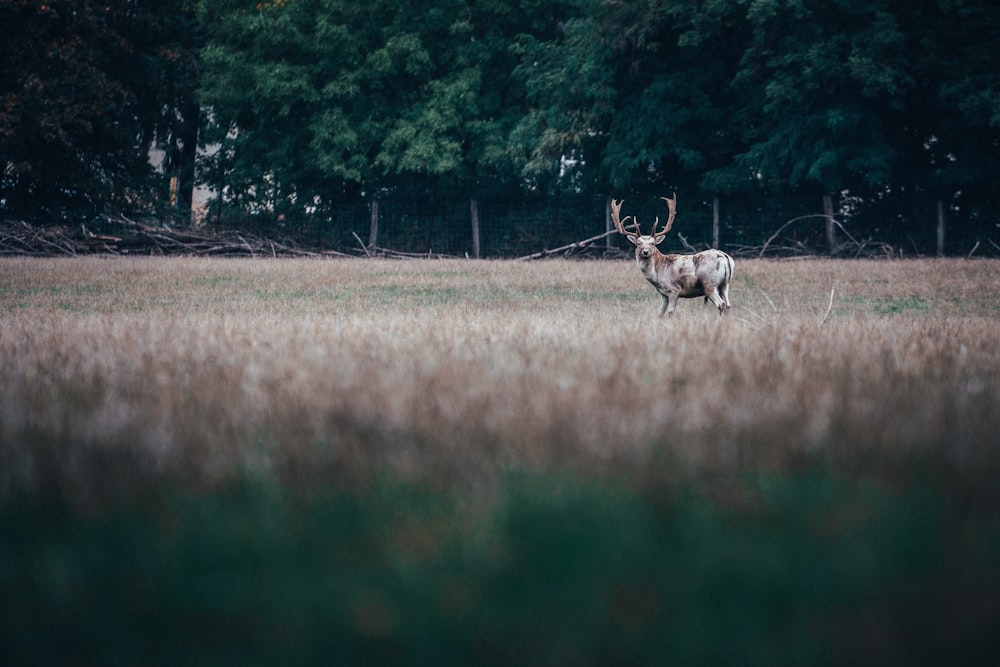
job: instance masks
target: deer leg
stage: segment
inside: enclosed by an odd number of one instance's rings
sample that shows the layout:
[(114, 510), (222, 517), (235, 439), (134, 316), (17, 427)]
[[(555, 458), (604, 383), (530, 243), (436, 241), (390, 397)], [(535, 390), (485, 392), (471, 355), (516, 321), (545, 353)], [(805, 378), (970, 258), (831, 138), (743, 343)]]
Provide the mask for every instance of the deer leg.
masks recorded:
[(666, 306), (666, 310), (668, 317), (672, 317), (678, 301), (678, 293), (673, 292), (661, 297), (661, 318), (663, 311), (663, 307)]
[(718, 288), (711, 287), (706, 290), (706, 299), (711, 300), (713, 304), (717, 307), (720, 317), (722, 316), (727, 308), (726, 302), (720, 294)]

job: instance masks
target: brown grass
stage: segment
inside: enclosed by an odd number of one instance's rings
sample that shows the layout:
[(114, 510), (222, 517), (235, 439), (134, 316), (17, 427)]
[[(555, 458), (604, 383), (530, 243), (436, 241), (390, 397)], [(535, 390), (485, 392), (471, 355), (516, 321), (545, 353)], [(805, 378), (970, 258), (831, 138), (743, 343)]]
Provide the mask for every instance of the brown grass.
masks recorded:
[(838, 261), (740, 261), (732, 290), (733, 312), (722, 322), (699, 300), (682, 301), (672, 321), (655, 319), (658, 298), (631, 262), (537, 262), (93, 258), (44, 260), (0, 259), (0, 495), (58, 489), (84, 500), (168, 478), (206, 485), (251, 472), (316, 483), (356, 483), (386, 470), (486, 490), (501, 471), (521, 467), (620, 475), (647, 481), (715, 470), (782, 470), (820, 464), (891, 480), (930, 476), (952, 485), (955, 495), (982, 503), (998, 469), (1000, 442), (1000, 263), (988, 260)]

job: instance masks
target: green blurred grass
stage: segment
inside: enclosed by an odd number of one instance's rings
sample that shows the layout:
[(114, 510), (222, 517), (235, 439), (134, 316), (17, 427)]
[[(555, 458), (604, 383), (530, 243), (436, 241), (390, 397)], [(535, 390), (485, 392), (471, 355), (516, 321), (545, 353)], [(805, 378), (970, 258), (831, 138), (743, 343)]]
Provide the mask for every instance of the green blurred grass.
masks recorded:
[(999, 589), (1000, 527), (994, 519), (959, 515), (927, 488), (896, 490), (814, 469), (793, 474), (726, 476), (659, 488), (533, 472), (509, 472), (489, 501), (471, 499), (451, 490), (386, 478), (362, 490), (290, 489), (273, 480), (248, 477), (213, 490), (187, 491), (168, 485), (150, 490), (131, 506), (86, 514), (59, 499), (22, 498), (0, 509), (0, 661), (4, 664), (652, 664), (996, 664), (995, 628)]

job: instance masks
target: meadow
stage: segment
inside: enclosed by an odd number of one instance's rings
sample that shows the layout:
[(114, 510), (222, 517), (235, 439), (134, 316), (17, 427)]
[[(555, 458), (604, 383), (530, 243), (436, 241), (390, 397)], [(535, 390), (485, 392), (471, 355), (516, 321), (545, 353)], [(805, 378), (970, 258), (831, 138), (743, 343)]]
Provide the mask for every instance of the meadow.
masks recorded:
[(1000, 658), (993, 639), (1000, 623), (1000, 263), (990, 260), (737, 260), (730, 315), (721, 320), (700, 300), (682, 300), (673, 319), (656, 320), (658, 297), (631, 261), (324, 260), (90, 257), (0, 260), (0, 653), (5, 663), (156, 663), (663, 664), (851, 664), (989, 662)]

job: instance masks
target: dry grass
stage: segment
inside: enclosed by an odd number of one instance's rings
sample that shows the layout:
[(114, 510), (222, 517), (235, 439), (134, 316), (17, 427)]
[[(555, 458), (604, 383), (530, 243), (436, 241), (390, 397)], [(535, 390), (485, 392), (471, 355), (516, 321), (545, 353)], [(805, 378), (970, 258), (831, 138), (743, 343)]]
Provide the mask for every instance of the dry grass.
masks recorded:
[(655, 319), (658, 298), (630, 261), (525, 263), (460, 261), (220, 260), (130, 258), (0, 259), (0, 492), (50, 490), (55, 483), (71, 496), (93, 499), (166, 476), (210, 485), (255, 470), (301, 481), (356, 483), (386, 470), (475, 489), (489, 489), (499, 472), (512, 468), (566, 469), (646, 480), (693, 471), (800, 468), (818, 463), (893, 480), (933, 474), (981, 503), (998, 467), (1000, 420), (1000, 264), (992, 261), (744, 261), (737, 264), (732, 315), (722, 323), (700, 300), (682, 301), (672, 321)]
[(995, 639), (1000, 622), (1000, 444), (999, 263), (994, 261), (738, 262), (731, 317), (720, 322), (709, 305), (685, 300), (672, 321), (656, 321), (657, 297), (630, 262), (548, 262), (92, 259), (0, 260), (0, 659), (2, 664), (523, 664), (804, 664), (999, 664)]

